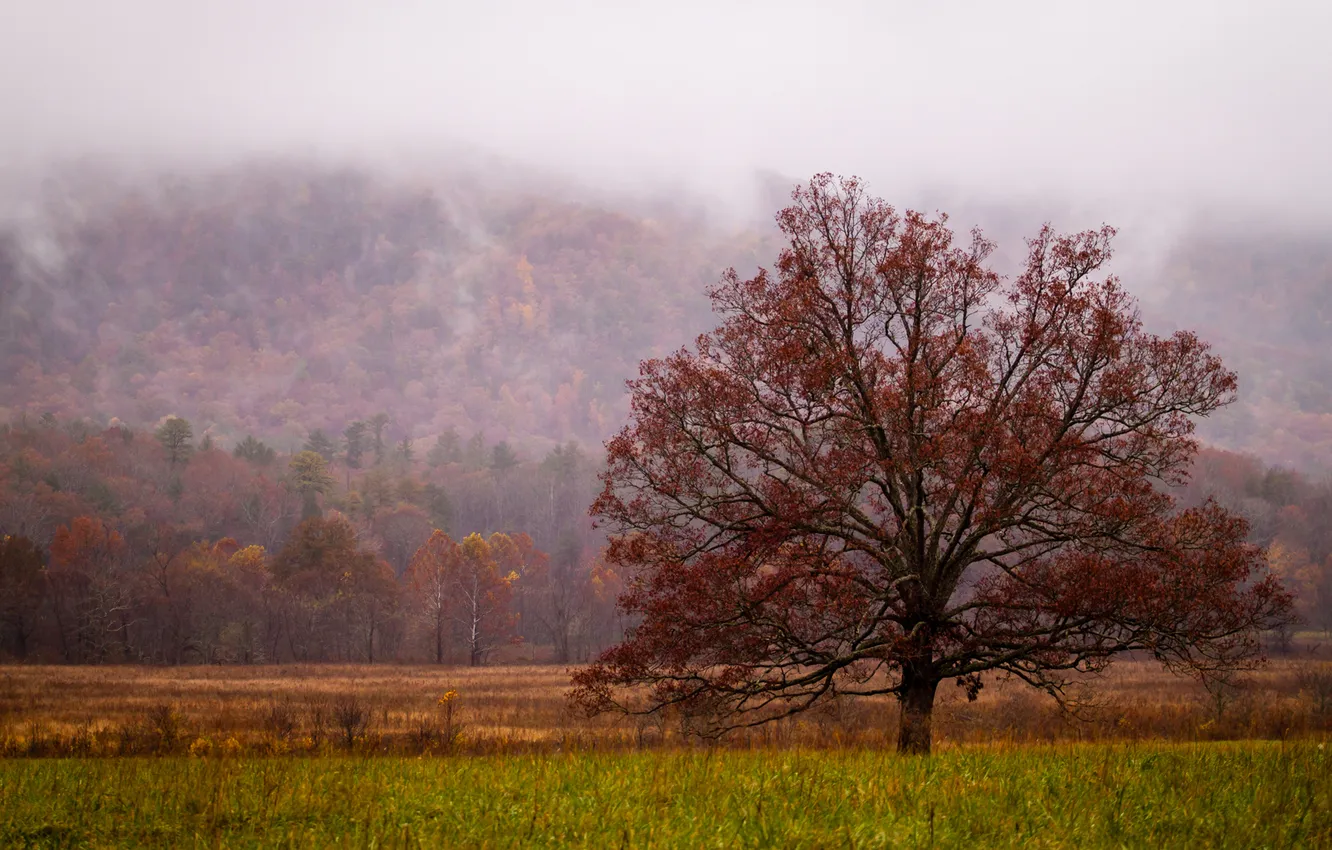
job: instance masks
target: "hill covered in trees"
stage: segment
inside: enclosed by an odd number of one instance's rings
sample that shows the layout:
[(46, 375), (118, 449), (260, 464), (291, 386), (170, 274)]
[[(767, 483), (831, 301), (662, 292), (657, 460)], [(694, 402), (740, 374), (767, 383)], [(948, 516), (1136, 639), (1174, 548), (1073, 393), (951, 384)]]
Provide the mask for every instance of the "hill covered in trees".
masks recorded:
[[(391, 439), (432, 439), (449, 429), (543, 449), (571, 439), (597, 446), (624, 418), (623, 382), (642, 359), (676, 348), (712, 324), (704, 291), (728, 265), (749, 272), (774, 254), (767, 230), (722, 226), (687, 206), (591, 196), (570, 186), (480, 178), (463, 171), (432, 179), (389, 178), (369, 171), (273, 163), (195, 175), (132, 180), (73, 171), (26, 198), (27, 215), (0, 220), (0, 421), (45, 414), (148, 427), (176, 414), (229, 446), (251, 434), (290, 450), (313, 428), (337, 435), (352, 421), (387, 412)], [(1241, 375), (1241, 402), (1203, 428), (1208, 441), (1298, 468), (1327, 469), (1332, 450), (1332, 380), (1326, 346), (1332, 321), (1332, 244), (1317, 239), (1198, 231), (1177, 239), (1158, 268), (1126, 279), (1131, 291), (1165, 293), (1150, 303), (1149, 324), (1195, 328)], [(977, 216), (1000, 241), (1002, 254), (1020, 254), (1021, 214), (986, 207)], [(768, 175), (764, 190), (779, 205), (778, 179)]]
[[(438, 556), (439, 563), (480, 565), (504, 603), (493, 616), (496, 634), (552, 647), (550, 658), (582, 659), (620, 634), (612, 602), (621, 579), (600, 561), (601, 534), (586, 518), (601, 463), (601, 443), (626, 417), (623, 383), (643, 359), (674, 350), (714, 323), (704, 292), (729, 265), (748, 273), (774, 252), (767, 229), (725, 226), (686, 206), (595, 197), (549, 183), (538, 189), (462, 175), (430, 180), (392, 179), (363, 171), (271, 164), (149, 182), (69, 175), (26, 197), (27, 211), (0, 221), (0, 536), (11, 536), (0, 556), (0, 654), (73, 660), (132, 658), (164, 661), (400, 657), (467, 659), (462, 612), (449, 609), (447, 641), (430, 625), (429, 586), (413, 563), (438, 528), (461, 546), (474, 535), (502, 554), (524, 540), (526, 556)], [(1145, 313), (1149, 326), (1195, 328), (1241, 374), (1241, 401), (1201, 431), (1218, 449), (1204, 453), (1186, 499), (1215, 494), (1249, 519), (1312, 623), (1332, 628), (1332, 500), (1325, 479), (1332, 448), (1332, 378), (1326, 346), (1332, 310), (1332, 247), (1316, 241), (1211, 235), (1182, 238), (1153, 277), (1126, 279), (1129, 289), (1158, 288)], [(341, 548), (327, 562), (306, 556), (330, 535)], [(1021, 242), (1001, 218), (995, 234), (1010, 254)], [(343, 569), (355, 586), (339, 586), (334, 570)]]
[(1265, 461), (1319, 474), (1332, 472), (1332, 239), (1225, 231), (1199, 234), (1180, 241), (1168, 255), (1157, 277), (1166, 297), (1153, 306), (1150, 318), (1161, 325), (1190, 328), (1209, 341), (1240, 378), (1239, 402), (1206, 421), (1200, 432), (1209, 442), (1256, 455)]
[(135, 185), (47, 189), (31, 227), (0, 234), (0, 419), (46, 413), (147, 427), (174, 413), (229, 445), (251, 434), (288, 446), (300, 443), (312, 428), (339, 434), (349, 421), (387, 412), (393, 439), (434, 437), (450, 427), (494, 439), (598, 442), (622, 419), (623, 382), (640, 359), (676, 347), (707, 325), (705, 289), (727, 265), (753, 266), (759, 259), (757, 237), (720, 233), (699, 217), (672, 211), (624, 211), (560, 196), (540, 196), (461, 180), (433, 185), (387, 181), (356, 170), (316, 170), (277, 165)]

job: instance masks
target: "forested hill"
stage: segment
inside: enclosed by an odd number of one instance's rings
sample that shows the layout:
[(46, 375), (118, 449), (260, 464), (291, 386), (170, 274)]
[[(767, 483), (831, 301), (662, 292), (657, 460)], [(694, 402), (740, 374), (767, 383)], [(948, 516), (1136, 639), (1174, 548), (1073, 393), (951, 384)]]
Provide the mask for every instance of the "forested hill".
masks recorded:
[[(673, 350), (713, 323), (703, 291), (727, 265), (750, 271), (776, 250), (768, 231), (723, 227), (681, 209), (583, 199), (560, 188), (527, 189), (474, 177), (422, 182), (383, 178), (355, 170), (271, 164), (136, 184), (70, 179), (48, 185), (34, 215), (0, 223), (0, 422), (44, 413), (147, 427), (174, 413), (228, 447), (251, 433), (289, 451), (316, 428), (337, 435), (352, 421), (388, 413), (390, 438), (427, 440), (451, 430), (539, 450), (572, 439), (594, 446), (624, 420), (623, 382), (642, 358)], [(1241, 402), (1203, 426), (1207, 441), (1307, 471), (1332, 466), (1332, 242), (1207, 234), (1180, 239), (1155, 276), (1126, 278), (1129, 289), (1168, 293), (1152, 300), (1145, 314), (1153, 328), (1190, 327), (1212, 342), (1241, 377)], [(1022, 248), (1002, 224), (992, 231), (1009, 255)]]
[(387, 181), (356, 171), (269, 166), (98, 193), (95, 201), (67, 191), (48, 192), (38, 220), (0, 234), (0, 421), (47, 413), (146, 426), (177, 414), (228, 446), (252, 433), (284, 448), (301, 443), (313, 428), (340, 434), (348, 422), (387, 412), (392, 439), (433, 437), (450, 429), (520, 443), (603, 439), (624, 418), (623, 383), (642, 359), (677, 347), (708, 326), (710, 316), (703, 290), (729, 265), (753, 268), (760, 260), (759, 238), (710, 229), (699, 216), (670, 211), (634, 212), (549, 194), (535, 195), (463, 181), (424, 185)]
[(1219, 446), (1256, 455), (1267, 462), (1315, 473), (1332, 472), (1332, 238), (1304, 238), (1216, 233), (1181, 240), (1168, 257), (1158, 277), (1167, 296), (1150, 310), (1148, 318), (1160, 327), (1189, 327), (1211, 343), (1240, 378), (1239, 403), (1213, 416), (1200, 430), (1205, 440)]

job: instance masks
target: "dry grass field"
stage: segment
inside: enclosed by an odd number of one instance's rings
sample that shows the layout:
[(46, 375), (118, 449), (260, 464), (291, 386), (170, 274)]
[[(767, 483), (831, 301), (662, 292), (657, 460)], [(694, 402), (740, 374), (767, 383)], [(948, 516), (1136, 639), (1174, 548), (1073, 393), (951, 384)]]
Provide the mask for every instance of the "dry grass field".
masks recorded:
[(939, 698), (935, 755), (922, 760), (893, 753), (896, 709), (892, 699), (847, 701), (709, 746), (683, 734), (678, 719), (583, 718), (567, 707), (568, 670), (553, 666), (458, 668), (382, 665), (243, 667), (0, 667), (0, 756), (0, 818), (0, 847), (700, 847), (1332, 847), (1332, 747), (1332, 661), (1307, 655), (1276, 661), (1216, 694), (1143, 661), (1123, 660), (1098, 685), (1098, 700), (1077, 720), (1018, 683), (988, 682), (975, 703), (951, 685)]
[[(352, 750), (364, 753), (518, 753), (671, 747), (696, 743), (673, 717), (583, 717), (567, 706), (568, 670), (559, 666), (442, 667), (379, 665), (141, 667), (0, 666), (0, 754), (18, 756), (246, 753), (254, 755)], [(1320, 736), (1332, 731), (1332, 660), (1307, 650), (1297, 658), (1279, 658), (1218, 693), (1172, 675), (1149, 661), (1123, 660), (1095, 683), (1094, 698), (1076, 717), (1061, 711), (1051, 699), (1018, 683), (991, 679), (974, 703), (959, 688), (941, 687), (935, 722), (938, 747), (1072, 741), (1266, 739)], [(843, 700), (800, 717), (723, 739), (726, 747), (890, 747), (895, 734), (896, 708), (892, 698)]]

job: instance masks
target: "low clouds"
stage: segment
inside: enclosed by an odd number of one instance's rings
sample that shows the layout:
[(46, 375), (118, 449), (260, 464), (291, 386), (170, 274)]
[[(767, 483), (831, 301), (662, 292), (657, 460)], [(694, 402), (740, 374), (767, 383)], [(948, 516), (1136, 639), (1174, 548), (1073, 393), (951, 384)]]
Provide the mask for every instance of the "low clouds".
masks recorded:
[(800, 177), (824, 169), (864, 174), (882, 194), (935, 188), (987, 198), (1140, 209), (1239, 210), (1254, 216), (1332, 221), (1332, 95), (1332, 51), (1325, 50), (1332, 14), (1322, 3), (735, 3), (353, 2), (347, 0), (0, 0), (1, 157), (12, 167), (93, 154), (151, 166), (275, 154), (422, 162), (465, 148), (606, 184), (649, 187), (680, 184), (720, 198), (743, 190), (759, 168)]

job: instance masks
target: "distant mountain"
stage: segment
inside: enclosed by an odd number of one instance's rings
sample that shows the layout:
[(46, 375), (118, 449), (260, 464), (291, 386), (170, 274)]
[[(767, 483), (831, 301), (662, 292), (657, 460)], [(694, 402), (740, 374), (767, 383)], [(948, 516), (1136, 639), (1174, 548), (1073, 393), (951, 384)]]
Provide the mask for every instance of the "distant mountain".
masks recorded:
[(1268, 462), (1325, 474), (1332, 470), (1332, 239), (1197, 234), (1179, 241), (1158, 275), (1166, 297), (1153, 304), (1147, 318), (1155, 327), (1188, 327), (1210, 342), (1240, 378), (1239, 402), (1207, 420), (1200, 431), (1206, 441), (1225, 448), (1255, 454)]
[(757, 235), (717, 233), (696, 215), (671, 210), (629, 211), (556, 195), (534, 195), (468, 180), (425, 185), (386, 181), (358, 171), (265, 166), (112, 191), (101, 186), (93, 201), (73, 190), (48, 191), (39, 229), (12, 227), (0, 234), (0, 419), (47, 412), (148, 425), (171, 413), (228, 441), (250, 433), (294, 444), (316, 427), (338, 434), (348, 421), (388, 411), (398, 437), (484, 430), (489, 440), (602, 440), (625, 416), (623, 385), (641, 359), (675, 348), (709, 325), (705, 290), (727, 265), (755, 266), (762, 247)]
[[(747, 273), (776, 254), (770, 230), (723, 227), (682, 205), (646, 205), (582, 195), (569, 187), (460, 175), (427, 181), (386, 178), (359, 170), (272, 163), (138, 183), (80, 174), (49, 182), (25, 219), (0, 220), (0, 421), (46, 413), (148, 425), (174, 413), (229, 445), (251, 433), (289, 449), (316, 427), (337, 435), (349, 421), (387, 412), (393, 438), (429, 438), (449, 430), (540, 446), (573, 439), (596, 444), (627, 415), (623, 385), (641, 359), (674, 350), (714, 323), (704, 291), (731, 264)], [(1158, 332), (1186, 326), (1211, 341), (1241, 379), (1241, 402), (1204, 424), (1201, 434), (1210, 443), (1302, 469), (1332, 469), (1332, 241), (1198, 232), (1176, 241), (1153, 274), (1136, 267), (1125, 285), (1146, 295), (1145, 319)], [(939, 201), (960, 227), (981, 220), (1001, 246), (996, 262), (1010, 268), (1019, 260), (1031, 215), (994, 208), (968, 209)], [(790, 182), (768, 175), (760, 188), (779, 206)]]

